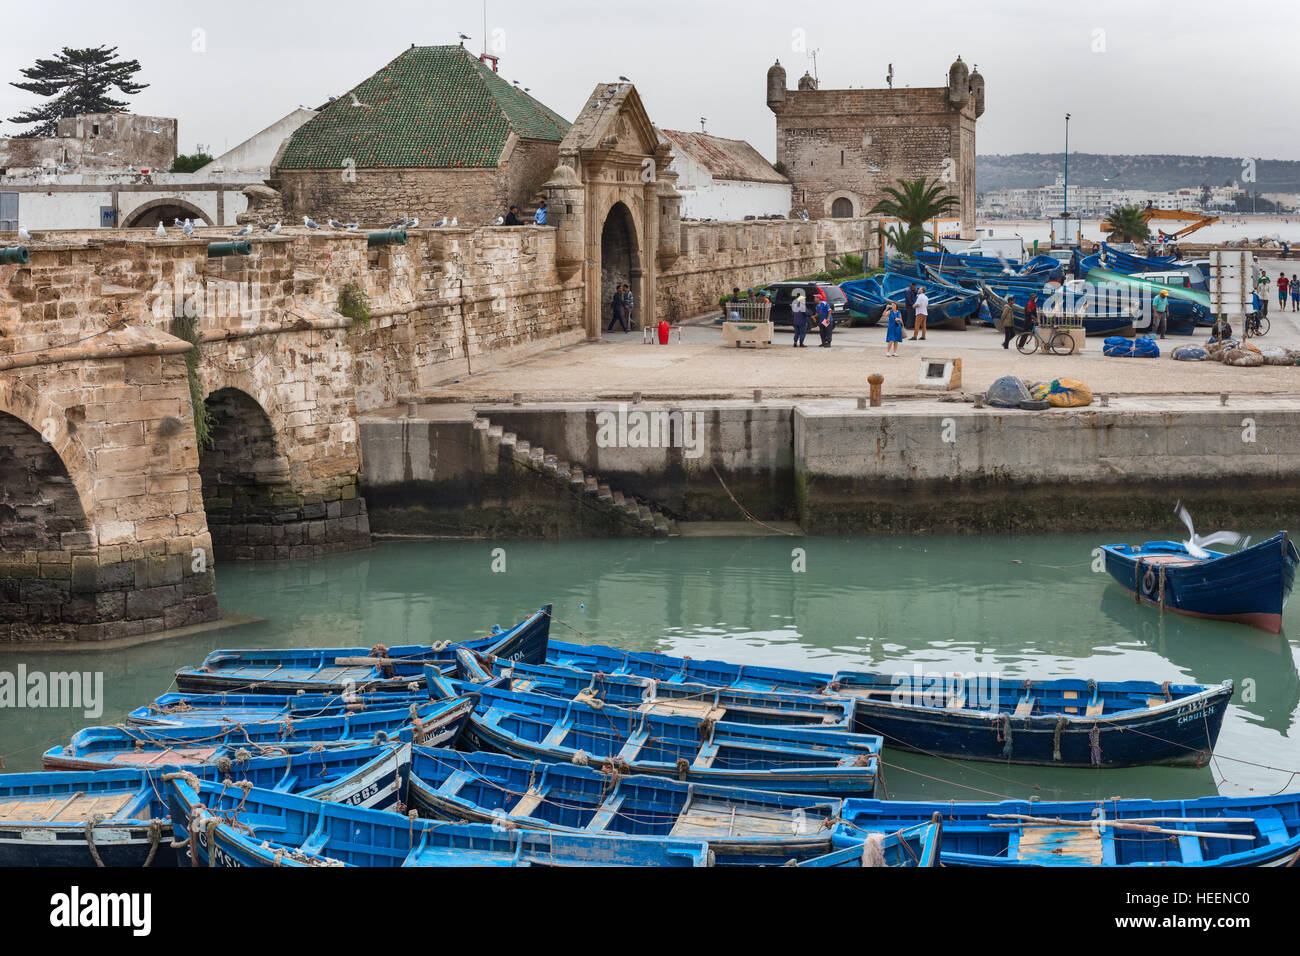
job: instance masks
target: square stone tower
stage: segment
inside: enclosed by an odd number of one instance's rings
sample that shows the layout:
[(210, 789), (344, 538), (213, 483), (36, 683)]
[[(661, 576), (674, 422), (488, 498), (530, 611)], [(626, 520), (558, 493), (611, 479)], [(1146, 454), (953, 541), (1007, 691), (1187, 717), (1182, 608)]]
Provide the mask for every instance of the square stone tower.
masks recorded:
[(806, 209), (811, 218), (842, 218), (863, 216), (885, 195), (883, 189), (902, 179), (926, 178), (946, 183), (959, 201), (962, 236), (974, 238), (976, 121), (984, 112), (984, 80), (978, 71), (970, 72), (959, 56), (950, 68), (947, 86), (930, 88), (822, 90), (812, 76), (805, 73), (796, 90), (787, 90), (786, 72), (778, 61), (767, 73), (767, 102), (777, 118), (777, 157), (793, 185), (793, 209)]

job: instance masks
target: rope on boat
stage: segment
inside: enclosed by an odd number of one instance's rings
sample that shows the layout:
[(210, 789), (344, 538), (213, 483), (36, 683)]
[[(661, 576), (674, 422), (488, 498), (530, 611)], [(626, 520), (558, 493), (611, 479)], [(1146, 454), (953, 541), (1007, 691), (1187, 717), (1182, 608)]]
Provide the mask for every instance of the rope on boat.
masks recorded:
[(1100, 725), (1095, 722), (1089, 733), (1089, 737), (1090, 761), (1093, 767), (1098, 768), (1102, 766), (1102, 756), (1100, 744)]
[(1061, 748), (1061, 739), (1063, 730), (1068, 726), (1069, 722), (1067, 717), (1063, 713), (1059, 716), (1055, 727), (1053, 739), (1053, 759), (1056, 761), (1062, 761)]
[(91, 855), (95, 863), (98, 868), (105, 868), (105, 864), (101, 858), (95, 843), (94, 834), (94, 827), (105, 818), (103, 814), (96, 813), (89, 815), (84, 824), (84, 835)]
[(143, 864), (143, 868), (149, 868), (153, 862), (160, 844), (164, 821), (160, 819), (152, 819), (149, 824), (148, 833), (150, 844), (150, 849), (146, 859)]

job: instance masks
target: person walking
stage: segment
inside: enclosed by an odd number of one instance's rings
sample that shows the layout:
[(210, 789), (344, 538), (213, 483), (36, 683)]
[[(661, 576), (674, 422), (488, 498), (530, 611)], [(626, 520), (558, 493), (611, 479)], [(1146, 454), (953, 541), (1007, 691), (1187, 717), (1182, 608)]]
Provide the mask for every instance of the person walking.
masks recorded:
[(623, 301), (623, 308), (624, 316), (631, 331), (637, 327), (634, 319), (635, 299), (628, 284), (624, 283), (621, 288), (621, 293)]
[(926, 340), (927, 334), (928, 311), (929, 301), (927, 293), (924, 289), (920, 289), (917, 294), (914, 307), (915, 317), (913, 340), (917, 338), (918, 332), (922, 341)]
[(794, 334), (794, 348), (806, 347), (805, 340), (809, 317), (805, 293), (800, 289), (795, 295), (791, 305)]
[(1004, 300), (1004, 305), (996, 326), (1003, 332), (1004, 336), (1003, 349), (1008, 351), (1010, 342), (1016, 335), (1015, 320), (1015, 311), (1010, 298)]
[(547, 218), (548, 206), (547, 201), (543, 199), (540, 202), (537, 210), (535, 214), (534, 221), (536, 225), (543, 226), (547, 225)]
[(1300, 275), (1293, 273), (1288, 286), (1292, 304), (1293, 311), (1300, 311)]
[(911, 283), (906, 291), (902, 315), (905, 325), (915, 329), (915, 306), (918, 290), (916, 283)]
[(1152, 331), (1162, 339), (1166, 338), (1168, 309), (1168, 292), (1162, 289), (1155, 296), (1152, 303), (1153, 313)]
[(1279, 275), (1277, 282), (1277, 290), (1280, 310), (1285, 310), (1288, 292), (1289, 280), (1285, 273)]
[(1035, 294), (1031, 293), (1029, 296), (1025, 306), (1025, 314), (1023, 331), (1018, 341), (1018, 346), (1027, 342), (1029, 337), (1033, 334), (1037, 324), (1038, 307)]
[(898, 356), (898, 349), (903, 337), (903, 324), (897, 304), (891, 301), (886, 308), (886, 320), (887, 324), (886, 341), (886, 357), (894, 357)]
[(819, 297), (816, 306), (816, 319), (821, 340), (821, 347), (831, 347), (834, 328), (834, 321), (828, 303), (824, 297)]
[(620, 284), (615, 291), (611, 303), (612, 313), (612, 317), (605, 331), (613, 331), (616, 322), (621, 325), (625, 334), (629, 331), (625, 309), (624, 299), (622, 293), (622, 287)]

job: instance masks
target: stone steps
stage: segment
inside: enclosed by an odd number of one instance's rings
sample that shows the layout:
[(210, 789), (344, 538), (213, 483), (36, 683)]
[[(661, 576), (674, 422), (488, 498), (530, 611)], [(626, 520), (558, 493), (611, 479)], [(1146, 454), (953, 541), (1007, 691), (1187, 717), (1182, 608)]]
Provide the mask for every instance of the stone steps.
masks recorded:
[(657, 510), (616, 489), (596, 476), (588, 474), (580, 463), (566, 461), (552, 454), (483, 417), (477, 417), (473, 428), (484, 433), (517, 463), (563, 486), (571, 493), (584, 499), (591, 505), (618, 515), (620, 520), (643, 535), (665, 537), (677, 534), (675, 522)]

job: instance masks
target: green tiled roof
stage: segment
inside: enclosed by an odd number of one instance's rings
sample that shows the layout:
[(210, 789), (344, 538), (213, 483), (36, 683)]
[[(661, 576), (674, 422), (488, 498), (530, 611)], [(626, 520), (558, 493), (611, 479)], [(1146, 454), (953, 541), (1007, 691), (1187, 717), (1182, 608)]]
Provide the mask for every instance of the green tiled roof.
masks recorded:
[(495, 167), (511, 130), (522, 138), (561, 141), (570, 124), (459, 46), (412, 47), (347, 94), (342, 95), (292, 135), (278, 166), (283, 169), (340, 169), (349, 158), (360, 168)]

